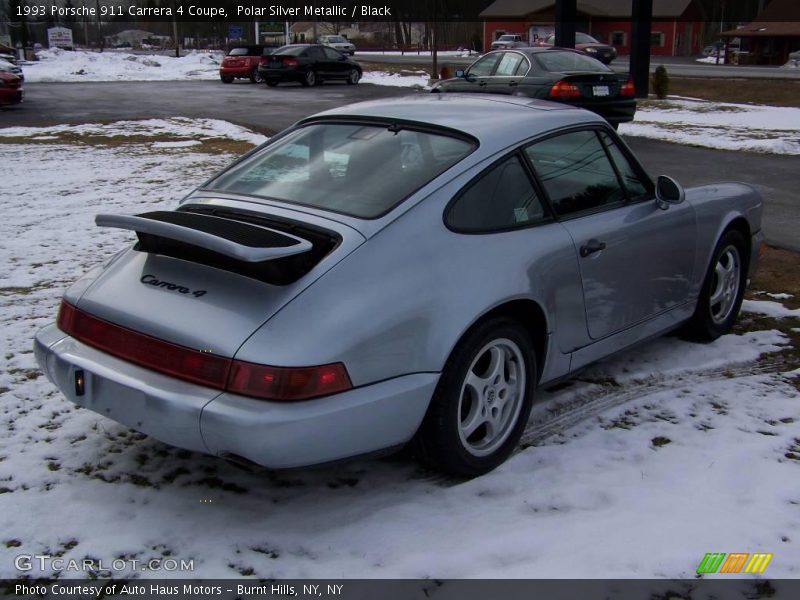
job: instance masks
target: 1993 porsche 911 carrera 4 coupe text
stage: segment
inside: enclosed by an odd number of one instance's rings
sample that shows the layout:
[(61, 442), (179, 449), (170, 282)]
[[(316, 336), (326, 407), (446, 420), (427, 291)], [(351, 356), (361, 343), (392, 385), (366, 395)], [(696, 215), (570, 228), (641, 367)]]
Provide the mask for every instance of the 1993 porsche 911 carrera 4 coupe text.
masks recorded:
[(653, 182), (608, 123), (590, 111), (528, 98), (444, 94), (361, 103), (309, 117), (252, 151), (186, 197), (177, 209), (129, 216), (98, 214), (97, 225), (135, 230), (138, 242), (80, 279), (65, 293), (57, 321), (36, 334), (35, 351), (41, 368), (70, 401), (175, 446), (274, 468), (308, 466), (409, 444), (424, 463), (448, 473), (471, 477), (489, 471), (509, 456), (526, 425), (536, 389), (636, 343), (679, 327), (695, 339), (712, 340), (731, 329), (761, 245), (761, 197), (746, 184), (723, 183), (685, 189), (667, 176)]

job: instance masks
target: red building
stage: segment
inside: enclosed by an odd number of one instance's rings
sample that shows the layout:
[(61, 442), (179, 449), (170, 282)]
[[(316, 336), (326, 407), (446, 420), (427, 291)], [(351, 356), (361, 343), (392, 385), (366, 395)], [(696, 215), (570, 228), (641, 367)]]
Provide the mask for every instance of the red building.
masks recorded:
[[(651, 54), (658, 56), (691, 56), (699, 53), (703, 46), (703, 24), (702, 13), (697, 0), (653, 0), (653, 14), (651, 44)], [(484, 51), (488, 50), (491, 43), (504, 33), (521, 33), (533, 46), (537, 39), (553, 32), (555, 20), (555, 0), (497, 0), (479, 14), (484, 20)], [(577, 0), (577, 31), (587, 33), (600, 41), (614, 46), (620, 55), (630, 53), (632, 0), (595, 0), (587, 3)]]

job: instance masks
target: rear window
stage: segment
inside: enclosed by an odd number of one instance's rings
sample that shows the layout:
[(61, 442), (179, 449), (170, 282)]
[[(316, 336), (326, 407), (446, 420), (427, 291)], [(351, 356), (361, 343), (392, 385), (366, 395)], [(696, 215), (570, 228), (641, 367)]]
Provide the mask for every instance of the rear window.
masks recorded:
[(230, 56), (252, 56), (261, 54), (261, 50), (258, 48), (238, 47), (240, 48), (232, 48), (228, 54)]
[(476, 148), (476, 144), (465, 139), (448, 135), (378, 124), (316, 123), (297, 129), (244, 161), (234, 166), (210, 182), (209, 189), (239, 193), (305, 205), (367, 219), (376, 218), (387, 212), (425, 184), (461, 160)]
[(545, 71), (556, 72), (592, 71), (599, 72), (612, 72), (612, 69), (595, 59), (578, 52), (553, 50), (538, 53), (534, 55), (535, 59), (542, 67)]
[(309, 46), (301, 46), (287, 45), (276, 49), (273, 54), (279, 55), (298, 56), (304, 52)]

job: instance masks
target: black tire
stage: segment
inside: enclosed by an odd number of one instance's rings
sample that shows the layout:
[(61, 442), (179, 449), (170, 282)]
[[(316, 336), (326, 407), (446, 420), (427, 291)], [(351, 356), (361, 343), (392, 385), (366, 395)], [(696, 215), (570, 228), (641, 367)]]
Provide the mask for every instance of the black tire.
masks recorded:
[[(746, 285), (749, 260), (746, 239), (740, 231), (732, 229), (725, 232), (715, 247), (698, 300), (695, 312), (683, 331), (685, 337), (697, 341), (710, 342), (729, 332), (736, 320), (741, 306)], [(730, 280), (727, 269), (730, 267), (735, 280)]]
[(612, 122), (614, 123), (610, 123), (614, 130), (617, 131), (619, 127), (620, 124), (617, 122)]
[(233, 82), (235, 77), (231, 76), (220, 76), (222, 83), (229, 84)]
[(264, 81), (258, 69), (256, 67), (251, 73), (249, 78), (251, 83), (256, 84), (261, 83)]
[(267, 79), (269, 80), (265, 80), (266, 85), (270, 87), (275, 87), (277, 86), (279, 82), (276, 80), (271, 80)]
[(361, 76), (361, 72), (356, 68), (352, 68), (349, 72), (346, 80), (348, 85), (357, 85), (360, 80)]
[(304, 87), (308, 87), (317, 85), (317, 77), (316, 73), (313, 69), (309, 69), (304, 75), (301, 83)]
[[(476, 325), (457, 345), (446, 363), (426, 414), (411, 444), (413, 453), (424, 465), (447, 474), (463, 477), (475, 477), (490, 471), (505, 461), (514, 449), (524, 431), (531, 409), (536, 381), (536, 362), (531, 337), (518, 322), (506, 318), (492, 318)], [(508, 355), (503, 354), (502, 379), (483, 377), (475, 371), (492, 370), (493, 350), (496, 346), (508, 350)], [(492, 429), (488, 429), (490, 416), (503, 420), (496, 435), (481, 449), (482, 435), (489, 440)], [(517, 373), (517, 393), (509, 393), (510, 386), (506, 386), (504, 394), (505, 377)], [(483, 388), (483, 399), (476, 398), (476, 387), (469, 385), (469, 381), (487, 382)], [(469, 428), (465, 422), (481, 422), (470, 434), (463, 430)], [(524, 374), (524, 380), (519, 381), (519, 374)], [(498, 401), (504, 399), (504, 403), (498, 407)]]

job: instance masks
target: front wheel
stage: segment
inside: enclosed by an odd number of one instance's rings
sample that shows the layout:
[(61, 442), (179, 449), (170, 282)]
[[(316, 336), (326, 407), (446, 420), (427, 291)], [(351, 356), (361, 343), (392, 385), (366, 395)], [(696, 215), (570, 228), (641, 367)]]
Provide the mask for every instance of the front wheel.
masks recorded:
[(508, 458), (522, 435), (531, 410), (536, 377), (535, 355), (530, 335), (516, 322), (506, 318), (489, 319), (475, 328), (456, 346), (445, 366), (425, 417), (412, 443), (416, 456), (429, 467), (456, 476), (474, 477), (492, 470)]
[(744, 237), (739, 231), (729, 230), (722, 236), (715, 249), (698, 301), (694, 315), (685, 328), (686, 337), (700, 341), (712, 341), (730, 331), (738, 315), (742, 302), (746, 284), (746, 277), (748, 265), (746, 251), (747, 245)]
[(360, 80), (361, 74), (357, 69), (353, 68), (348, 74), (347, 80), (347, 84), (354, 85), (358, 84)]
[(232, 76), (220, 76), (221, 81), (226, 84), (229, 84), (233, 82), (234, 81), (234, 77)]

